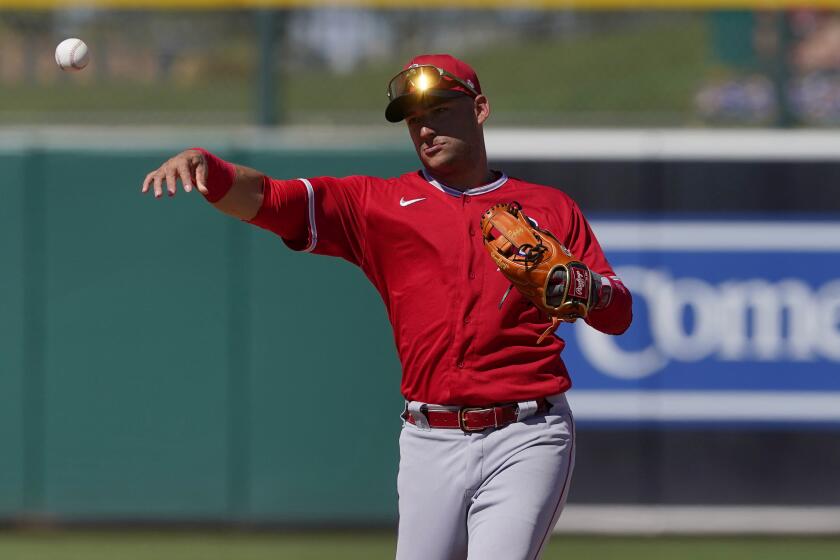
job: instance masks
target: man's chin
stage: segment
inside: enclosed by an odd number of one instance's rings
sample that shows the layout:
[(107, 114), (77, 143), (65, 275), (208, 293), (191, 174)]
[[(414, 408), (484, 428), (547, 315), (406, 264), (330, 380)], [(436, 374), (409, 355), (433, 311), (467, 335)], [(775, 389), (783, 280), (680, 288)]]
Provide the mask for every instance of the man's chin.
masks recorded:
[(431, 157), (421, 157), (421, 161), (426, 169), (433, 175), (440, 176), (445, 175), (453, 170), (454, 162), (446, 154), (438, 153)]

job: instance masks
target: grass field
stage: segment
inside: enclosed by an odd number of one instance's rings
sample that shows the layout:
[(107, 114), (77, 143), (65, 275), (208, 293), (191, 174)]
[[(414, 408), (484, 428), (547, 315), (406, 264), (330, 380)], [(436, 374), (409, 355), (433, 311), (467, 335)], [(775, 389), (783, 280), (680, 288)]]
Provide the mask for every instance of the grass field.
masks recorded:
[[(261, 533), (217, 533), (125, 531), (31, 531), (19, 532), (0, 532), (0, 558), (7, 560), (272, 560), (321, 560), (325, 559), (372, 560), (393, 558), (395, 543), (393, 535), (384, 533), (317, 533), (295, 534)], [(840, 538), (749, 537), (666, 537), (652, 538), (555, 536), (544, 555), (544, 560), (677, 560), (835, 560), (840, 557)]]

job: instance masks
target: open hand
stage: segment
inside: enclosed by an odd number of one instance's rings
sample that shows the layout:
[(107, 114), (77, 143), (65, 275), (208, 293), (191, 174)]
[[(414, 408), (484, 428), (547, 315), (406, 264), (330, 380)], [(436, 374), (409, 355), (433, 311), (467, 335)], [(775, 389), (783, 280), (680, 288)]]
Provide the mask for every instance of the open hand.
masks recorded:
[(204, 195), (209, 194), (206, 186), (207, 166), (204, 156), (199, 150), (189, 149), (178, 154), (168, 160), (156, 170), (147, 174), (142, 185), (141, 193), (146, 193), (153, 189), (155, 199), (163, 195), (163, 183), (166, 182), (166, 191), (170, 197), (176, 195), (178, 179), (180, 180), (185, 192), (191, 192), (194, 187)]

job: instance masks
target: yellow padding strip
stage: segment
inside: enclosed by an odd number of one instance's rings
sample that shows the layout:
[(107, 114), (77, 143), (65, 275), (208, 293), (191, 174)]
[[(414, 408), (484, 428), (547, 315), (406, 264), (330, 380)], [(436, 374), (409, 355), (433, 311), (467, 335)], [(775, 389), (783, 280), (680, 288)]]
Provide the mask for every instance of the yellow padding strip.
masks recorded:
[(42, 10), (96, 7), (105, 9), (204, 10), (218, 10), (264, 8), (300, 8), (343, 7), (354, 8), (363, 7), (383, 9), (433, 9), (450, 8), (473, 9), (524, 9), (547, 10), (571, 9), (586, 10), (693, 10), (716, 9), (778, 9), (801, 8), (840, 8), (840, 0), (320, 0), (96, 0), (0, 0), (0, 10)]

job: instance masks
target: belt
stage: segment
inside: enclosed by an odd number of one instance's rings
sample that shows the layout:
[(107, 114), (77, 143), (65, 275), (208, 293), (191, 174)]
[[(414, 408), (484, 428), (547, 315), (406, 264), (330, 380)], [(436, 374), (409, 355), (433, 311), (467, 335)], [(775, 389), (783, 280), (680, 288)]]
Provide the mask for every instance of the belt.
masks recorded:
[[(458, 409), (444, 410), (429, 409), (425, 404), (420, 410), (425, 416), (430, 428), (459, 429), (465, 432), (476, 432), (491, 428), (501, 428), (516, 422), (518, 418), (519, 406), (515, 403), (511, 403), (488, 407), (465, 407)], [(537, 408), (534, 414), (543, 414), (549, 411), (552, 405), (546, 398), (537, 399)], [(415, 424), (413, 416), (407, 411), (403, 413), (403, 417), (408, 423)]]

